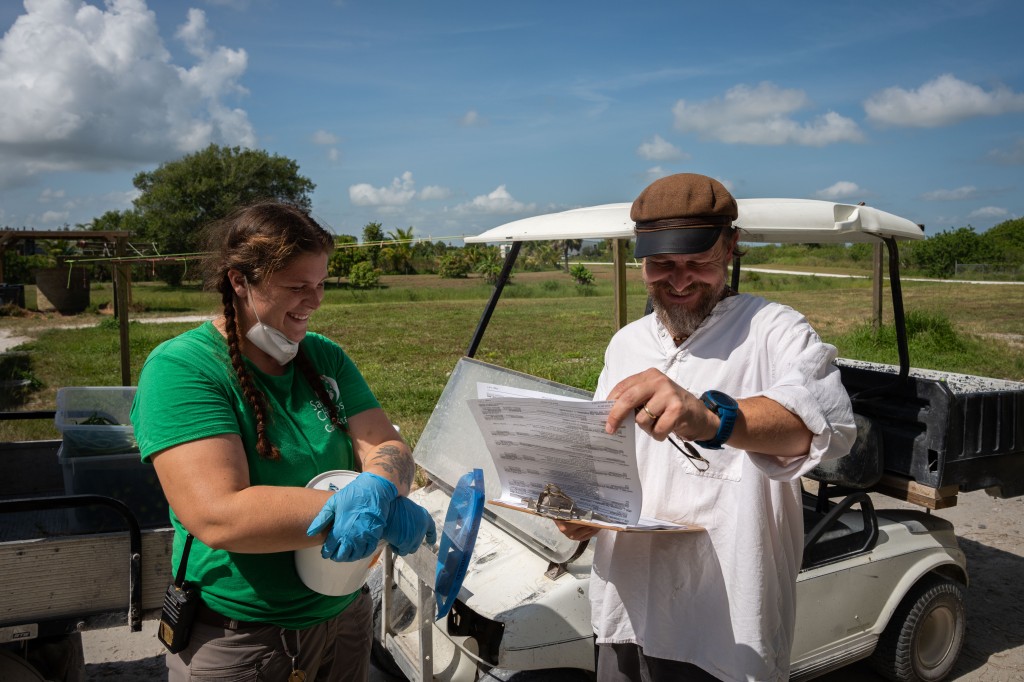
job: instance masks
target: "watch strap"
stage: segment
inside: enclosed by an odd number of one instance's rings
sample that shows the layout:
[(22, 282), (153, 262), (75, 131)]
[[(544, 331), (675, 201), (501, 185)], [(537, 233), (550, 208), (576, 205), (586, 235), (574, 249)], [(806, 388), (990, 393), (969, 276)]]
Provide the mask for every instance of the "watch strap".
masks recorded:
[[(736, 421), (738, 409), (735, 401), (730, 397), (715, 391), (707, 391), (701, 396), (701, 400), (707, 408), (719, 416), (720, 422), (717, 432), (711, 440), (701, 441), (693, 441), (698, 445), (707, 449), (721, 449), (723, 445), (731, 435)], [(723, 400), (716, 399), (716, 395), (721, 396)]]

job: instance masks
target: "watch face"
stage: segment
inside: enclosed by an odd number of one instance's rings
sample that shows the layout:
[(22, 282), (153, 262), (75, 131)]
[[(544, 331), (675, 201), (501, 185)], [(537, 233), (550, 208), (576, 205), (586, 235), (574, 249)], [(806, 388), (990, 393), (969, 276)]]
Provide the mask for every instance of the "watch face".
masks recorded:
[(731, 397), (719, 391), (708, 390), (705, 395), (717, 406), (728, 408), (734, 408), (738, 407), (737, 402)]

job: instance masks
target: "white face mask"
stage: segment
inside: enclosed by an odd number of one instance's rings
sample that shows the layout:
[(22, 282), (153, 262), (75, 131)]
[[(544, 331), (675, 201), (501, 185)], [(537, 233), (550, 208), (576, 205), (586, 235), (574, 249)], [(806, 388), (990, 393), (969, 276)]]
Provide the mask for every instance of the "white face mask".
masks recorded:
[[(298, 352), (299, 343), (291, 341), (287, 336), (280, 331), (261, 322), (254, 302), (250, 297), (250, 305), (258, 321), (246, 332), (246, 338), (255, 346), (270, 356), (282, 366), (294, 359)], [(252, 288), (246, 280), (247, 287), (251, 297)]]

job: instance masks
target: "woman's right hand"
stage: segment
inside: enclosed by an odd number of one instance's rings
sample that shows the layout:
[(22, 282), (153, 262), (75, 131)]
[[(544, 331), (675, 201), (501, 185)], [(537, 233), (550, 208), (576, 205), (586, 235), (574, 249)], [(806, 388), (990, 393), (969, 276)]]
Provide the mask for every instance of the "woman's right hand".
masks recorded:
[(339, 562), (360, 560), (373, 553), (383, 536), (388, 523), (392, 503), (399, 495), (394, 484), (386, 479), (373, 473), (363, 472), (350, 483), (330, 497), (307, 529), (306, 536), (313, 536), (327, 530), (327, 535), (321, 551), (322, 556)]
[(399, 497), (392, 502), (389, 519), (384, 534), (384, 539), (388, 541), (393, 551), (402, 556), (414, 552), (424, 540), (432, 546), (437, 540), (437, 535), (435, 522), (427, 510), (406, 497)]

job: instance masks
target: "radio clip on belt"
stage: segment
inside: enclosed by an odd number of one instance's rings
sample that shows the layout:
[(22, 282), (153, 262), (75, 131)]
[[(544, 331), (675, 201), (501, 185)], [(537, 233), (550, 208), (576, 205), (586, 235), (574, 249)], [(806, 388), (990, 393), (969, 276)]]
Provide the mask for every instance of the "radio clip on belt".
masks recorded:
[(165, 646), (170, 653), (177, 653), (187, 647), (196, 613), (201, 600), (200, 591), (197, 587), (185, 581), (187, 562), (190, 550), (194, 538), (189, 532), (186, 537), (185, 544), (174, 582), (167, 587), (157, 633), (159, 641)]

